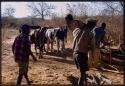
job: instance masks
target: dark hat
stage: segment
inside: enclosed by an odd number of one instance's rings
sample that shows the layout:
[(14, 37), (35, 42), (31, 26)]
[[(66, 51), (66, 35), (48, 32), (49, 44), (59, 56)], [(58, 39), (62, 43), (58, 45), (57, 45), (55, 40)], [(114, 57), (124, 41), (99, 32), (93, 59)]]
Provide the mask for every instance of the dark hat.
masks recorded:
[(86, 18), (86, 23), (96, 23), (98, 21), (96, 19), (88, 18), (87, 20)]

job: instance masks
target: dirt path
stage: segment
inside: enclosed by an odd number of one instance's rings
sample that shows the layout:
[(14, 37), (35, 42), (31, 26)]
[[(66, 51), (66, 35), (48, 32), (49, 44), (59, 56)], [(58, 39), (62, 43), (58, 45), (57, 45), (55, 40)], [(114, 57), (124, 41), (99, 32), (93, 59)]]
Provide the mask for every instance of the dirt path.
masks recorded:
[[(68, 80), (68, 77), (72, 75), (73, 76), (78, 77), (79, 75), (79, 71), (77, 70), (73, 60), (71, 56), (67, 56), (67, 58), (65, 59), (61, 57), (56, 56), (44, 55), (44, 58), (39, 60), (37, 61), (39, 62), (33, 62), (32, 58), (30, 58), (29, 69), (29, 70), (28, 74), (30, 79), (33, 80), (33, 84), (45, 84), (50, 85), (48, 84), (61, 85), (59, 84), (67, 85), (72, 83)], [(16, 82), (18, 72), (18, 68), (16, 63), (14, 62), (14, 58), (11, 50), (12, 44), (16, 35), (14, 31), (10, 31), (12, 32), (11, 35), (5, 34), (8, 36), (2, 42), (2, 83), (5, 84), (15, 84)], [(109, 72), (101, 72), (105, 75), (111, 80), (112, 80), (114, 84), (123, 84), (123, 76), (122, 74), (118, 74)], [(26, 82), (24, 78), (22, 84), (26, 84)], [(37, 55), (36, 57), (38, 57)]]

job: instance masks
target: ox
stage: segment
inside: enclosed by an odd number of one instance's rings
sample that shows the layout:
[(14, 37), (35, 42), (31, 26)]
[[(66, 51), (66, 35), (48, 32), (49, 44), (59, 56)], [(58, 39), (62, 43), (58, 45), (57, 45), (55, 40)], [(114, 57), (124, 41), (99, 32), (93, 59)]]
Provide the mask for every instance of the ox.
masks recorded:
[[(49, 49), (52, 51), (50, 52), (53, 52), (53, 45), (55, 41), (57, 45), (57, 51), (58, 53), (61, 45), (61, 49), (62, 53), (65, 47), (65, 43), (64, 42), (67, 38), (67, 28), (65, 27), (60, 27), (56, 28), (50, 28), (46, 30), (45, 37), (47, 41), (47, 53)], [(50, 43), (51, 45), (51, 49), (50, 49), (49, 45)]]
[(40, 53), (39, 58), (40, 58), (44, 57), (42, 56), (43, 54), (43, 49), (45, 42), (45, 35), (46, 27), (41, 28), (43, 29), (38, 29), (34, 30), (32, 34), (30, 36), (31, 43), (34, 44), (35, 50), (36, 50), (36, 54), (38, 54), (37, 51), (38, 48)]

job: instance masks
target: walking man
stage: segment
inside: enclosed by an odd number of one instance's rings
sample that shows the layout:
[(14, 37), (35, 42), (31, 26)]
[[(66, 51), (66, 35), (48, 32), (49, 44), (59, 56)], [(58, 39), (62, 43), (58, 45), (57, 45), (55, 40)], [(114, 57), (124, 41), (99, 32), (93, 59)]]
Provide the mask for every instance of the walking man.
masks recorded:
[(34, 61), (38, 61), (37, 60), (34, 56), (31, 51), (31, 45), (29, 40), (30, 26), (26, 24), (22, 25), (22, 26), (20, 30), (20, 34), (16, 37), (12, 46), (12, 51), (14, 55), (15, 58), (15, 62), (18, 63), (19, 69), (19, 73), (17, 81), (17, 86), (19, 86), (21, 83), (23, 76), (26, 78), (28, 85), (32, 84), (31, 83), (31, 81), (29, 81), (28, 74), (28, 69), (29, 59), (29, 55), (31, 55), (32, 56)]

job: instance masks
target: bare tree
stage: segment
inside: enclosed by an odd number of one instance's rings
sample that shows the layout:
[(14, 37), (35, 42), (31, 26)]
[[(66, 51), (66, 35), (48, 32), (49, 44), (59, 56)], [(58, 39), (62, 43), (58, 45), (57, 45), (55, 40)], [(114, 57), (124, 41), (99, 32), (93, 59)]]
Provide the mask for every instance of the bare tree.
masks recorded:
[(76, 4), (71, 3), (67, 3), (67, 7), (68, 13), (72, 14), (74, 17), (77, 15), (77, 11)]
[(55, 6), (51, 4), (45, 3), (47, 2), (43, 2), (37, 3), (38, 2), (35, 3), (33, 2), (27, 5), (31, 10), (33, 16), (37, 17), (37, 16), (42, 18), (43, 21), (46, 16), (50, 16), (52, 12), (52, 9), (55, 9)]
[(85, 18), (88, 14), (88, 7), (86, 3), (80, 2), (78, 3), (67, 3), (67, 7), (68, 13), (72, 14), (74, 17), (79, 16), (85, 16)]
[(12, 6), (8, 4), (3, 11), (4, 11), (2, 15), (2, 16), (7, 17), (13, 17), (15, 12), (15, 10)]
[(88, 8), (86, 4), (84, 3), (78, 3), (77, 6), (77, 8), (79, 12), (78, 12), (80, 16), (87, 16), (87, 12)]
[(55, 20), (57, 16), (57, 14), (56, 13), (52, 13), (51, 16), (53, 20)]
[(124, 3), (125, 2), (121, 1), (119, 2), (122, 7), (123, 9), (124, 7)]
[[(123, 2), (104, 2), (101, 4), (105, 6), (103, 10), (102, 9), (101, 14), (103, 17), (107, 16), (108, 17), (107, 21), (110, 23), (106, 26), (110, 29), (107, 29), (108, 34), (112, 37), (111, 38), (115, 40), (116, 43), (118, 39), (119, 38), (115, 36), (118, 34), (121, 35), (122, 34), (121, 31), (123, 29), (122, 26), (119, 26), (123, 23), (120, 23), (124, 20), (122, 20), (123, 10)], [(111, 28), (113, 29), (115, 30), (111, 30)]]
[(9, 27), (7, 26), (12, 27), (12, 26), (16, 27), (16, 23), (17, 21), (14, 17), (15, 11), (16, 11), (14, 7), (13, 7), (9, 4), (7, 4), (3, 10), (2, 12), (2, 16), (1, 20), (2, 24), (2, 27)]
[(106, 12), (108, 12), (113, 16), (114, 15), (123, 14), (123, 2), (103, 2), (104, 6), (105, 4), (105, 9), (103, 9), (108, 11)]

